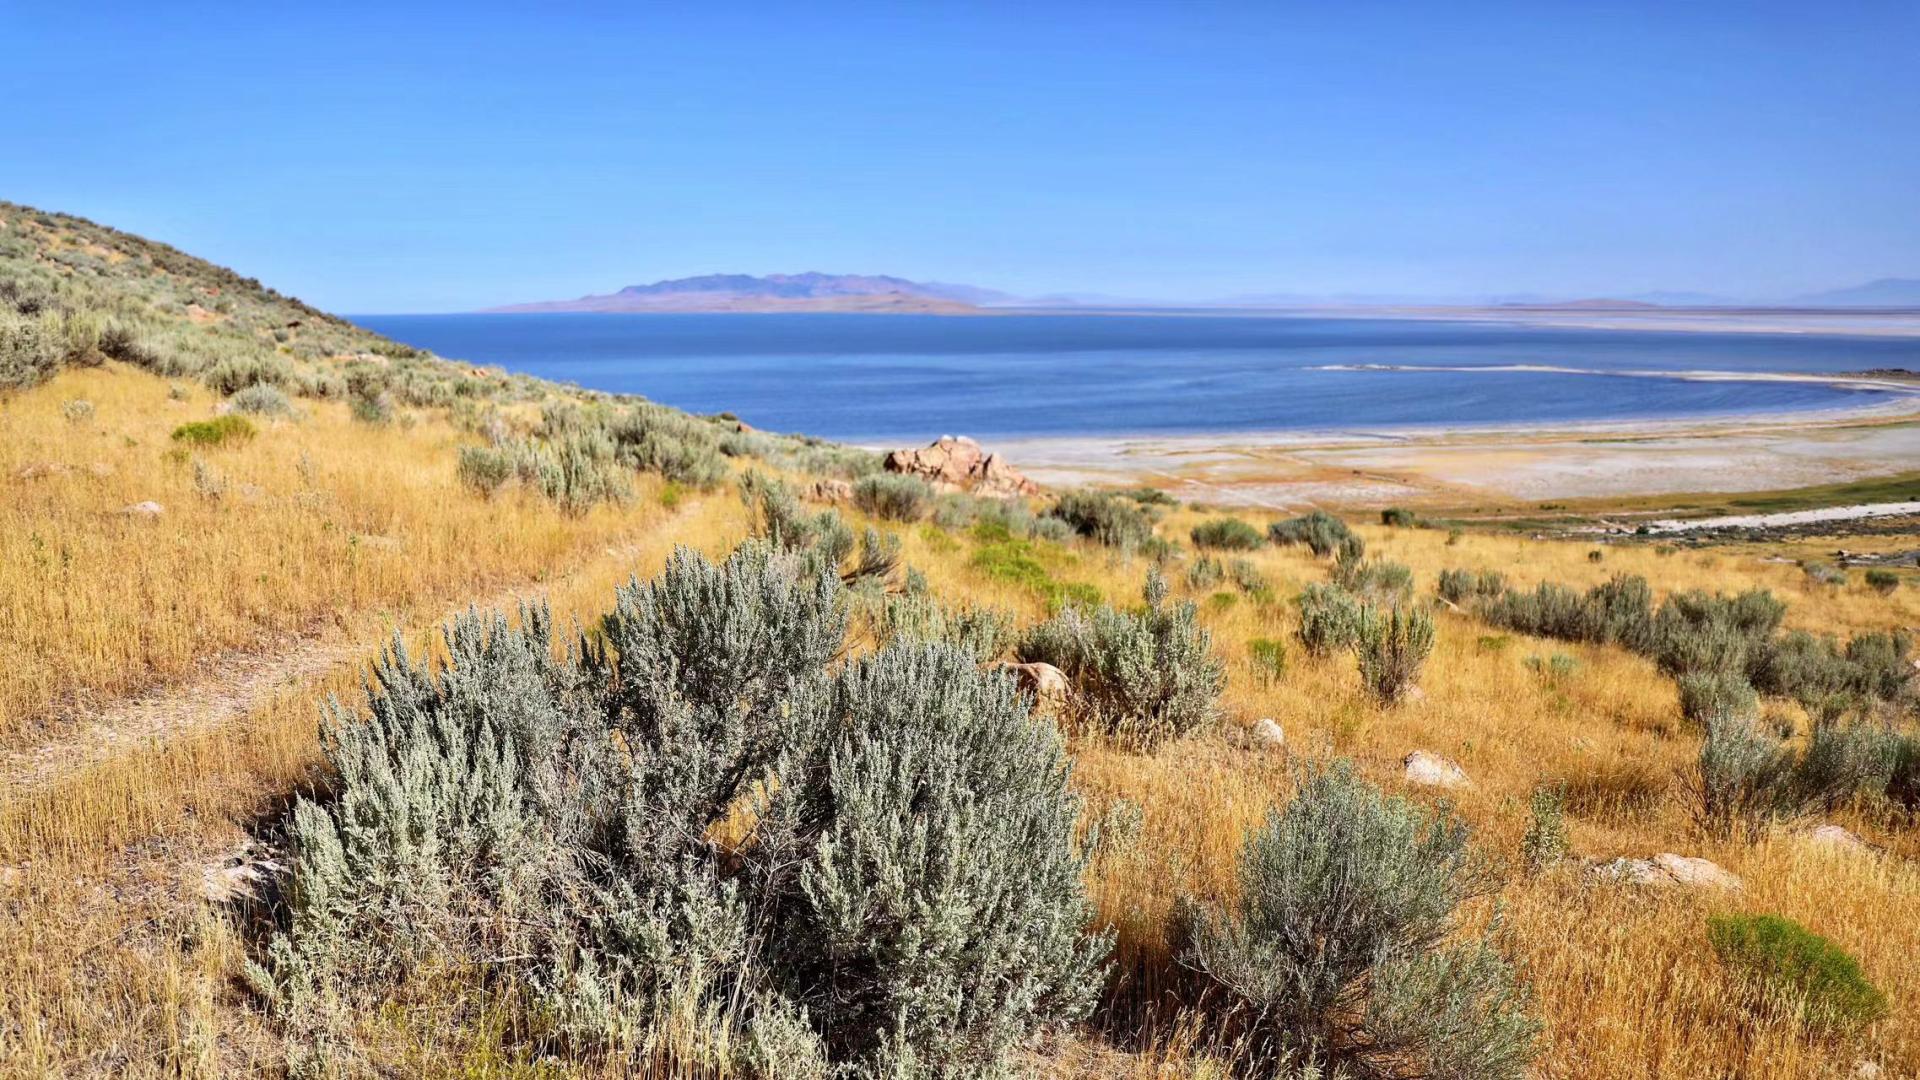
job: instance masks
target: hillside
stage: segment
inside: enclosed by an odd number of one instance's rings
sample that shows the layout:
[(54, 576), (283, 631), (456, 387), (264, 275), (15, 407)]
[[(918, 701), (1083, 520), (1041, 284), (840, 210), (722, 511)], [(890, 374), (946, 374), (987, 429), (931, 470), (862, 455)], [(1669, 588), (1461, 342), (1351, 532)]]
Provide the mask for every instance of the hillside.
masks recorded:
[(586, 296), (578, 299), (517, 304), (488, 310), (506, 313), (545, 312), (735, 312), (739, 313), (808, 312), (975, 314), (981, 305), (1010, 300), (1005, 294), (972, 286), (917, 282), (890, 276), (807, 273), (758, 276), (739, 274), (716, 274), (628, 286), (610, 294)]
[[(858, 450), (442, 360), (384, 340), (179, 252), (72, 218), (0, 207), (0, 720), (0, 1075), (792, 1078), (1021, 1076), (1065, 1080), (1222, 1080), (1246, 1077), (1693, 1078), (1920, 1074), (1920, 743), (1910, 628), (1920, 624), (1912, 535), (1720, 543), (1604, 535), (1541, 539), (1500, 522), (1215, 512), (1150, 491), (939, 490)], [(959, 480), (954, 443), (919, 456)]]

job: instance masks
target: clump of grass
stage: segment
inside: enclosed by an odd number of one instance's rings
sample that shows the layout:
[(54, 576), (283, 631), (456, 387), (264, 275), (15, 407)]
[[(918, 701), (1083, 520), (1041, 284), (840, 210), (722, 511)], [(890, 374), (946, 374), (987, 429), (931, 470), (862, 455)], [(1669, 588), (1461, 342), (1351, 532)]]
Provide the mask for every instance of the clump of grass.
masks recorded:
[(1761, 1007), (1794, 1016), (1817, 1034), (1845, 1037), (1887, 1015), (1887, 997), (1870, 982), (1857, 960), (1830, 940), (1789, 919), (1775, 915), (1745, 915), (1727, 914), (1708, 917), (1708, 939), (1721, 963), (1744, 985)]
[(1194, 527), (1189, 535), (1196, 548), (1215, 550), (1246, 551), (1257, 549), (1264, 544), (1265, 538), (1257, 528), (1241, 519), (1232, 517), (1222, 517), (1208, 520)]
[(1271, 638), (1255, 638), (1248, 641), (1248, 652), (1250, 664), (1261, 680), (1269, 682), (1277, 681), (1284, 675), (1287, 664), (1287, 651), (1284, 641)]
[(1892, 571), (1880, 568), (1873, 568), (1866, 571), (1864, 577), (1865, 585), (1884, 596), (1890, 595), (1896, 591), (1900, 584), (1900, 577)]
[(1567, 800), (1564, 792), (1556, 787), (1542, 785), (1535, 788), (1529, 800), (1529, 825), (1522, 839), (1521, 851), (1522, 861), (1529, 873), (1539, 874), (1565, 857), (1571, 847), (1565, 817)]
[(286, 394), (275, 385), (260, 383), (245, 388), (234, 394), (229, 400), (234, 410), (249, 415), (279, 417), (291, 416), (294, 407)]
[(1436, 582), (1437, 591), (1442, 598), (1457, 605), (1464, 605), (1476, 600), (1502, 595), (1506, 588), (1504, 577), (1500, 572), (1492, 570), (1472, 571), (1461, 569), (1447, 569), (1441, 571)]
[(228, 414), (208, 420), (187, 422), (175, 428), (171, 436), (172, 441), (183, 445), (204, 448), (221, 447), (250, 441), (257, 433), (257, 429), (247, 418), (233, 414)]

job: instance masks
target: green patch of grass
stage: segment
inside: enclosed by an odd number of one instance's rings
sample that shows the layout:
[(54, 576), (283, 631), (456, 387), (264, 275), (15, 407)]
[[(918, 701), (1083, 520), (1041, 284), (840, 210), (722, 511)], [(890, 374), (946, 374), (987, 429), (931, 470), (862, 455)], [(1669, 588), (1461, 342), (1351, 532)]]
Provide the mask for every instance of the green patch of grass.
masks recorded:
[(1789, 919), (1773, 915), (1723, 915), (1709, 918), (1709, 941), (1723, 964), (1759, 994), (1763, 1005), (1796, 1013), (1809, 1028), (1822, 1033), (1847, 1034), (1880, 1019), (1889, 1009), (1885, 995), (1870, 983), (1857, 961), (1836, 944)]
[(258, 433), (256, 427), (245, 417), (229, 414), (209, 420), (190, 422), (179, 426), (172, 432), (171, 439), (176, 442), (199, 447), (215, 447), (248, 441)]

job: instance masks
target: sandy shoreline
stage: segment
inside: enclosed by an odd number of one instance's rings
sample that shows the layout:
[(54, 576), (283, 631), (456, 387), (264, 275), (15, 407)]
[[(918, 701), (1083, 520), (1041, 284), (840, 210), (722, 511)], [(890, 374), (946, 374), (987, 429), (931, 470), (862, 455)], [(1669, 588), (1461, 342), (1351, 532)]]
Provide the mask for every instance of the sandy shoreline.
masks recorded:
[[(1044, 485), (1157, 486), (1189, 501), (1295, 510), (1311, 506), (1364, 508), (1394, 505), (1496, 508), (1556, 500), (1767, 491), (1852, 481), (1920, 470), (1920, 397), (1911, 385), (1845, 377), (1846, 383), (1902, 390), (1900, 396), (1873, 406), (1727, 417), (1591, 422), (1567, 424), (1162, 435), (1073, 436), (994, 440), (991, 445)], [(1784, 379), (1841, 382), (1830, 376), (1775, 376)]]

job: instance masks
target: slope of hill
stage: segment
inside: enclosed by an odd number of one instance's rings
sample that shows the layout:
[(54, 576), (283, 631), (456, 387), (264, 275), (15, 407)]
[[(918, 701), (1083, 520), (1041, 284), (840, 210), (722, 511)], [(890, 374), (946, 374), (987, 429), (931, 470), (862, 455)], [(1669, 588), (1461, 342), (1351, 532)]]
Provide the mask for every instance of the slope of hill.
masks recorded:
[[(415, 354), (189, 257), (68, 218), (0, 209), (0, 340), (19, 374), (0, 395), (0, 1076), (340, 1075), (739, 1078), (1022, 1075), (1064, 1080), (1340, 1075), (1820, 1078), (1920, 1074), (1920, 740), (1906, 627), (1920, 623), (1909, 536), (1849, 538), (1875, 572), (1832, 565), (1832, 538), (1718, 547), (1431, 527), (1411, 514), (1226, 518), (1146, 490), (987, 501), (877, 475), (875, 456)], [(1790, 983), (1798, 960), (1718, 949), (1727, 919), (1766, 912), (1817, 932), (1824, 996), (1843, 978), (1845, 1016)], [(1313, 1001), (1274, 974), (1327, 971), (1340, 963)]]
[(843, 275), (808, 272), (759, 276), (740, 274), (715, 274), (628, 286), (610, 294), (585, 296), (578, 299), (517, 304), (488, 309), (493, 312), (831, 312), (955, 314), (975, 314), (982, 305), (1005, 302), (1010, 296), (974, 286), (916, 282), (886, 275)]

